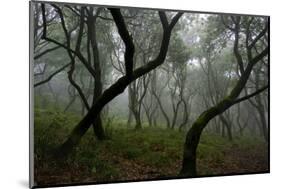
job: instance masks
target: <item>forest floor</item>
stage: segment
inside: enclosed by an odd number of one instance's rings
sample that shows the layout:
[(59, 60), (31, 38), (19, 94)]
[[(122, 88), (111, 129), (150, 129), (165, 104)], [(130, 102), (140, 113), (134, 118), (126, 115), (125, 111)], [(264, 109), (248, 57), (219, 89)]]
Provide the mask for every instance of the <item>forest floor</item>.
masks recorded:
[[(38, 185), (71, 184), (85, 182), (102, 182), (125, 181), (155, 179), (171, 178), (177, 176), (181, 167), (184, 139), (184, 134), (177, 131), (158, 128), (145, 128), (138, 131), (124, 127), (121, 123), (106, 126), (106, 131), (110, 139), (101, 142), (96, 140), (93, 135), (93, 129), (89, 130), (79, 145), (69, 157), (64, 162), (52, 159), (51, 153), (55, 146), (61, 144), (71, 130), (71, 128), (78, 119), (77, 117), (69, 115), (37, 112), (35, 118), (35, 180)], [(268, 171), (268, 159), (267, 144), (260, 139), (245, 137), (235, 138), (230, 143), (227, 139), (217, 135), (204, 133), (202, 137), (198, 149), (198, 176), (233, 174), (264, 172)]]

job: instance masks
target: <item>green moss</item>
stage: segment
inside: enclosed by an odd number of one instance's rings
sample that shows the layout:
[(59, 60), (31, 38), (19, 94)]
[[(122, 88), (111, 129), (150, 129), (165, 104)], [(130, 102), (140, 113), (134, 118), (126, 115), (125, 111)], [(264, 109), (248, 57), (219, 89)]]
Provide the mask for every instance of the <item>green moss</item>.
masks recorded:
[[(67, 137), (73, 128), (79, 121), (80, 117), (70, 114), (65, 114), (61, 112), (55, 112), (37, 109), (35, 112), (35, 150), (36, 162), (42, 164), (46, 167), (56, 167), (60, 170), (62, 166), (72, 167), (83, 170), (84, 177), (94, 177), (100, 181), (113, 179), (117, 179), (126, 174), (122, 167), (130, 165), (138, 165), (134, 167), (142, 166), (154, 170), (161, 170), (165, 168), (175, 171), (175, 167), (180, 167), (183, 154), (183, 147), (185, 140), (185, 133), (174, 130), (158, 128), (152, 128), (146, 127), (141, 130), (137, 131), (133, 129), (129, 129), (124, 125), (119, 125), (123, 122), (112, 122), (109, 126), (112, 130), (111, 136), (110, 140), (101, 141), (97, 141), (92, 130), (89, 130), (67, 160), (62, 165), (58, 164), (54, 165), (50, 155), (53, 149), (62, 143)], [(203, 174), (212, 174), (214, 170), (209, 168), (210, 165), (219, 166), (224, 164), (226, 152), (233, 147), (248, 151), (263, 144), (266, 148), (266, 144), (262, 143), (262, 139), (256, 139), (249, 135), (241, 138), (236, 138), (231, 142), (221, 136), (203, 132), (198, 146), (197, 153), (199, 172)], [(202, 116), (196, 122), (203, 122)], [(163, 171), (163, 175), (168, 174)]]

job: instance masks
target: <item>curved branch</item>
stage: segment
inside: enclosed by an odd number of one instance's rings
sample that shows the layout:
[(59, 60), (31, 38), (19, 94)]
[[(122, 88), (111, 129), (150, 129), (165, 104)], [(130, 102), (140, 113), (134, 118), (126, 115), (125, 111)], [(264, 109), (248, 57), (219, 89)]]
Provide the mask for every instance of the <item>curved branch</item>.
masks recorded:
[(265, 24), (265, 27), (259, 34), (252, 42), (248, 47), (250, 48), (248, 49), (252, 49), (255, 45), (259, 39), (260, 39), (265, 35), (268, 30), (268, 27), (269, 25), (267, 21)]
[(173, 18), (171, 21), (170, 25), (169, 26), (169, 30), (172, 30), (180, 18), (183, 14), (183, 12), (178, 12)]
[(164, 11), (159, 11), (158, 14), (159, 12), (160, 21), (161, 19), (162, 26), (164, 30), (168, 28), (169, 26), (168, 21), (166, 15)]
[[(140, 77), (149, 72), (160, 65), (164, 63), (166, 56), (168, 48), (171, 35), (171, 30), (174, 25), (171, 25), (170, 29), (164, 29), (161, 46), (160, 51), (156, 59), (139, 68), (133, 72), (131, 77), (124, 76), (120, 78), (113, 84), (103, 92), (103, 93), (96, 101), (90, 109), (86, 115), (75, 127), (70, 134), (69, 138), (62, 144), (58, 150), (59, 155), (65, 156), (69, 154), (72, 150), (74, 146), (78, 144), (82, 137), (86, 133), (90, 126), (95, 121), (105, 105), (115, 98), (117, 96), (123, 92), (130, 83)], [(177, 22), (180, 17), (183, 13), (177, 13), (178, 16), (176, 16), (172, 19), (172, 23)], [(122, 20), (118, 16), (122, 15), (117, 12), (112, 14), (116, 14), (117, 18), (115, 18), (118, 23)], [(127, 47), (131, 45), (130, 44), (126, 47), (126, 51), (131, 51), (130, 54), (133, 55), (132, 51)], [(123, 30), (126, 26), (124, 25), (120, 28)], [(129, 61), (131, 61), (133, 57), (129, 57)], [(123, 37), (128, 34), (122, 33)]]
[(260, 93), (267, 89), (268, 89), (269, 86), (267, 85), (258, 90), (253, 93), (250, 94), (235, 100), (232, 104), (234, 104), (239, 103), (248, 99), (254, 96), (255, 96)]
[[(79, 58), (79, 59), (87, 69), (92, 76), (95, 77), (95, 72), (88, 63), (87, 61), (81, 53), (74, 50), (70, 48), (70, 45), (65, 45), (62, 43), (61, 43), (58, 41), (51, 38), (47, 37), (47, 29), (46, 20), (45, 9), (45, 5), (43, 2), (41, 5), (42, 12), (43, 26), (43, 33), (41, 38), (45, 40), (53, 43), (65, 49), (69, 53), (71, 52), (72, 54), (70, 56), (74, 56), (72, 55), (73, 54)], [(67, 39), (69, 36), (69, 34), (68, 34), (65, 26), (63, 26), (63, 27), (66, 32), (66, 34), (65, 32)], [(62, 24), (64, 23), (63, 21)], [(59, 8), (58, 6), (57, 8)], [(61, 16), (63, 16), (62, 14)]]
[(62, 71), (66, 68), (71, 65), (71, 63), (67, 63), (69, 64), (66, 64), (57, 70), (53, 73), (46, 79), (35, 84), (34, 83), (34, 87), (36, 87), (43, 84), (48, 82), (56, 75)]
[(134, 65), (133, 59), (135, 51), (133, 40), (127, 29), (125, 22), (122, 15), (120, 11), (120, 9), (115, 8), (111, 8), (109, 9), (115, 22), (119, 33), (122, 39), (125, 44), (126, 48), (125, 55), (125, 61), (126, 75), (129, 79), (130, 78), (132, 77), (133, 69), (133, 63)]
[(57, 49), (61, 48), (61, 46), (57, 45), (59, 46), (56, 46), (52, 48), (50, 48), (40, 53), (33, 58), (36, 59), (37, 59), (46, 54)]

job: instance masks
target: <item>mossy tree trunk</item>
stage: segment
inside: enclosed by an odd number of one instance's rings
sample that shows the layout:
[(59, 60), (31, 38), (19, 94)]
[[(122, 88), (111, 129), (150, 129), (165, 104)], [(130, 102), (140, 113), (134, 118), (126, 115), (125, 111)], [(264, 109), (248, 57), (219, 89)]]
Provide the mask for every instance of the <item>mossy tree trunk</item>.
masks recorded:
[(103, 92), (95, 102), (86, 115), (75, 127), (70, 134), (68, 138), (57, 150), (58, 154), (56, 154), (63, 157), (67, 156), (80, 141), (85, 134), (89, 128), (91, 124), (93, 124), (104, 107), (108, 103), (121, 93), (123, 93), (127, 86), (132, 82), (148, 73), (164, 63), (168, 49), (170, 39), (172, 30), (179, 19), (183, 13), (181, 12), (177, 13), (172, 19), (169, 23), (167, 18), (165, 12), (159, 10), (159, 15), (163, 29), (163, 34), (159, 52), (158, 56), (154, 59), (145, 64), (145, 65), (133, 70), (133, 66), (134, 62), (133, 59), (135, 50), (133, 40), (127, 29), (125, 22), (120, 10), (116, 8), (109, 8), (110, 12), (117, 27), (119, 35), (120, 35), (125, 45), (125, 64), (126, 72), (125, 76), (120, 78), (113, 84)]
[[(268, 85), (262, 88), (251, 94), (238, 99), (241, 92), (246, 85), (254, 66), (264, 58), (268, 55), (268, 46), (253, 58), (251, 52), (252, 46), (254, 46), (260, 38), (260, 34), (249, 46), (249, 30), (247, 30), (247, 34), (246, 44), (248, 57), (247, 61), (248, 61), (246, 68), (244, 68), (244, 64), (239, 51), (239, 41), (240, 21), (240, 17), (237, 17), (235, 21), (235, 27), (236, 28), (232, 29), (235, 35), (234, 52), (241, 74), (239, 79), (234, 87), (231, 91), (229, 95), (222, 100), (217, 104), (202, 113), (201, 114), (192, 125), (189, 131), (187, 132), (184, 147), (182, 167), (180, 173), (181, 176), (190, 177), (197, 177), (196, 157), (196, 153), (202, 132), (207, 125), (209, 121), (219, 115), (225, 111), (233, 105), (239, 103), (252, 97), (258, 94), (268, 88)], [(267, 26), (267, 22), (265, 28), (261, 33), (263, 36), (266, 33), (268, 25)]]
[(222, 101), (218, 105), (211, 108), (202, 113), (192, 125), (190, 129), (187, 133), (185, 142), (184, 147), (184, 153), (183, 157), (182, 168), (180, 174), (180, 175), (189, 177), (193, 177), (197, 175), (196, 162), (196, 152), (200, 139), (203, 130), (207, 125), (210, 120), (224, 111), (231, 106), (232, 102), (231, 99), (226, 99)]
[(239, 99), (236, 99), (238, 95), (232, 97), (231, 95), (227, 97), (215, 106), (203, 112), (196, 120), (192, 125), (191, 129), (187, 132), (186, 138), (184, 146), (184, 152), (183, 157), (182, 168), (180, 172), (180, 175), (190, 177), (194, 177), (197, 175), (196, 162), (196, 153), (202, 132), (207, 125), (210, 120), (222, 113), (233, 105), (237, 103), (239, 103), (252, 97), (258, 94), (268, 88), (268, 86), (266, 86), (257, 91), (256, 92)]

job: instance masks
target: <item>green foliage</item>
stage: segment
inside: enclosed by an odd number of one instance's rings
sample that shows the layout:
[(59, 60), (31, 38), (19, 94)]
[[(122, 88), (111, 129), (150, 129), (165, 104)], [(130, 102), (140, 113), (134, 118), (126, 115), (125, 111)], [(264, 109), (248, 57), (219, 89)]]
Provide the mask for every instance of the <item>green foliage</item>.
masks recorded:
[[(82, 139), (82, 140), (65, 162), (60, 162), (52, 157), (53, 151), (67, 139), (73, 128), (82, 118), (72, 113), (64, 113), (61, 107), (65, 108), (71, 101), (68, 111), (85, 114), (79, 95), (69, 82), (71, 72), (67, 68), (54, 77), (51, 82), (35, 89), (35, 126), (34, 130), (35, 156), (36, 167), (40, 167), (42, 172), (58, 171), (73, 182), (76, 171), (81, 171), (83, 178), (99, 181), (128, 178), (127, 171), (131, 171), (135, 178), (142, 178), (151, 171), (164, 175), (177, 175), (182, 161), (185, 133), (173, 130), (166, 130), (165, 126), (150, 128), (147, 123), (142, 123), (143, 129), (137, 131), (127, 127), (126, 122), (123, 118), (128, 114), (126, 105), (128, 92), (123, 93), (123, 98), (117, 99), (118, 103), (113, 101), (105, 107), (109, 109), (107, 115), (116, 115), (117, 119), (102, 117), (107, 141), (97, 141), (91, 128)], [(146, 86), (150, 88), (145, 96), (143, 103), (148, 103), (149, 94), (153, 91), (162, 95), (163, 107), (170, 114), (172, 110), (169, 97), (179, 101), (179, 112), (176, 127), (185, 115), (183, 115), (182, 99), (191, 99), (186, 102), (189, 106), (185, 108), (190, 120), (207, 108), (213, 106), (229, 93), (239, 78), (239, 73), (233, 51), (234, 33), (225, 24), (233, 28), (238, 17), (226, 15), (209, 15), (185, 13), (173, 29), (171, 37), (162, 39), (164, 35), (158, 11), (149, 10), (121, 9), (128, 31), (134, 42), (135, 52), (133, 59), (134, 69), (147, 70), (139, 67), (154, 62), (160, 67), (154, 75), (149, 75), (147, 80), (156, 81)], [(92, 25), (96, 36), (89, 41), (89, 31), (90, 23), (84, 23), (84, 30), (79, 25), (80, 19), (77, 15), (81, 5), (72, 10), (64, 5), (57, 5), (61, 8), (64, 20), (58, 15), (59, 11), (49, 4), (46, 5), (47, 29), (46, 36), (75, 50), (79, 32), (83, 31), (78, 58), (75, 54), (75, 69), (73, 73), (73, 79), (80, 87), (91, 105), (99, 99), (93, 99), (93, 89), (98, 86), (92, 82), (95, 78), (85, 68), (92, 65), (98, 77), (99, 73), (95, 63), (100, 62), (102, 91), (110, 87), (119, 78), (124, 75), (124, 60), (125, 46), (118, 32), (118, 23), (104, 21), (112, 18), (109, 10), (96, 7), (91, 10), (88, 6), (83, 8), (86, 15), (93, 11), (97, 19), (96, 24)], [(197, 155), (200, 175), (214, 173), (213, 164), (218, 167), (228, 161), (232, 164), (237, 159), (230, 150), (235, 149), (241, 154), (260, 147), (267, 150), (267, 145), (258, 139), (251, 137), (236, 138), (231, 142), (217, 135), (206, 133), (201, 136)], [(239, 45), (238, 49), (246, 66), (248, 57), (245, 41), (248, 35), (251, 41), (264, 28), (265, 18), (259, 17), (242, 16), (241, 23), (239, 27)], [(34, 65), (46, 65), (43, 76), (34, 77), (36, 82), (48, 77), (64, 64), (70, 61), (70, 57), (65, 48), (59, 48), (36, 59)], [(53, 42), (45, 43), (43, 37), (34, 48), (36, 55), (56, 46)], [(266, 34), (253, 48), (257, 52), (252, 52), (254, 57), (267, 45)], [(260, 75), (258, 70), (266, 74), (266, 58), (263, 66), (254, 68), (258, 71), (249, 77)], [(169, 24), (176, 12), (165, 11)], [(42, 28), (38, 27), (35, 34), (39, 40), (42, 35)], [(33, 25), (42, 27), (42, 14)], [(195, 127), (206, 121), (201, 117), (195, 123)], [(156, 103), (153, 96), (149, 110), (153, 109)], [(169, 42), (168, 52), (166, 57), (165, 48), (165, 42)], [(162, 65), (156, 61), (164, 58), (166, 62)], [(233, 124), (233, 131), (237, 131), (237, 126)], [(161, 84), (165, 87), (160, 92)], [(232, 117), (237, 117), (233, 110)], [(82, 65), (81, 56), (85, 59)], [(174, 92), (168, 90), (175, 87)], [(99, 62), (97, 59), (96, 52), (99, 56)], [(94, 47), (96, 41), (98, 49)], [(85, 22), (90, 21), (88, 16)], [(138, 86), (139, 92), (143, 89)], [(70, 44), (66, 39), (70, 38)], [(156, 110), (154, 115), (159, 114)], [(246, 34), (248, 28), (250, 33)]]
[[(103, 141), (97, 141), (92, 132), (87, 132), (85, 136), (68, 159), (62, 162), (58, 162), (51, 156), (53, 151), (67, 136), (71, 131), (72, 126), (79, 121), (80, 117), (67, 113), (36, 109), (35, 114), (35, 164), (41, 168), (37, 170), (44, 172), (42, 174), (46, 172), (63, 170), (62, 175), (72, 171), (75, 172), (80, 171), (79, 175), (84, 178), (91, 178), (98, 181), (105, 181), (123, 179), (128, 178), (128, 174), (141, 174), (137, 171), (158, 172), (162, 175), (177, 175), (181, 164), (185, 134), (175, 130), (145, 127), (144, 129), (138, 130), (128, 129), (125, 125), (121, 126), (121, 122), (115, 121), (107, 122), (108, 126), (106, 126), (112, 130), (110, 139)], [(250, 151), (257, 148), (257, 145), (266, 148), (265, 144), (260, 140), (247, 136), (240, 138), (235, 138), (234, 142), (229, 142), (227, 139), (217, 135), (208, 133), (203, 133), (198, 148), (197, 154), (199, 170), (199, 174), (209, 174), (220, 173), (217, 169), (222, 165), (226, 165), (230, 154), (233, 159), (229, 151), (233, 148), (243, 151)]]
[(103, 122), (105, 135), (109, 138), (111, 138), (113, 133), (113, 131), (112, 122), (114, 121), (114, 117), (110, 117), (108, 118)]
[(130, 147), (130, 148), (125, 149), (123, 153), (124, 153), (124, 157), (128, 159), (134, 159), (140, 156), (141, 156), (142, 152), (142, 149)]
[(48, 156), (53, 151), (56, 146), (62, 143), (64, 139), (70, 131), (73, 124), (77, 122), (80, 118), (77, 116), (73, 114), (65, 114), (61, 112), (50, 111), (50, 110), (35, 109), (34, 122), (34, 135), (35, 153), (41, 156)]
[(239, 139), (238, 139), (234, 141), (233, 140), (232, 146), (234, 146), (244, 150), (250, 150), (256, 147), (258, 143), (260, 146), (261, 147), (265, 147), (266, 149), (268, 144), (265, 141), (264, 143), (264, 139), (259, 137), (254, 137), (250, 135), (252, 134), (247, 134), (249, 135), (244, 135), (243, 137), (239, 137)]
[(224, 160), (224, 152), (223, 154), (224, 149), (228, 148), (229, 146), (229, 141), (227, 141), (227, 139), (217, 135), (205, 134), (204, 134), (198, 147), (198, 153), (197, 157), (200, 159), (204, 160), (205, 162), (222, 163)]
[(156, 166), (154, 167), (160, 168), (168, 166), (170, 166), (172, 162), (172, 159), (169, 158), (166, 153), (162, 152), (155, 152), (153, 151), (149, 153), (145, 156), (144, 156), (142, 160), (146, 163), (151, 166)]

